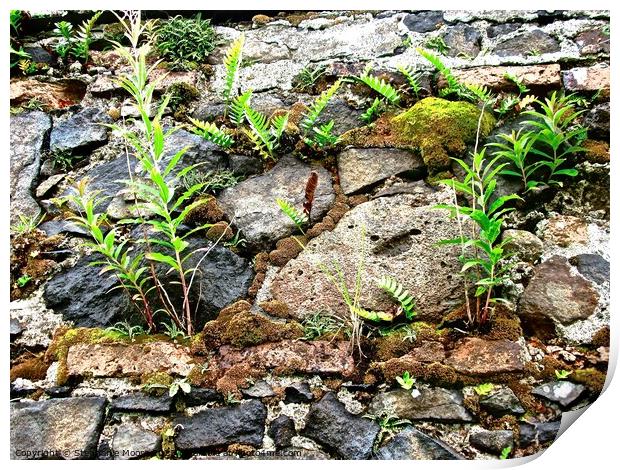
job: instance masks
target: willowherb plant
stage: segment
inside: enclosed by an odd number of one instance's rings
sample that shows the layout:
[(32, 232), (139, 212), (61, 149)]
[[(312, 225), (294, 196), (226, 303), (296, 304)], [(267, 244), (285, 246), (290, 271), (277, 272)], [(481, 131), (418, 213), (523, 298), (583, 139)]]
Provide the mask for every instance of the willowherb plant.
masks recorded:
[(498, 137), (504, 142), (497, 142), (488, 144), (489, 147), (494, 147), (497, 149), (494, 153), (495, 156), (499, 156), (511, 162), (511, 166), (507, 168), (503, 168), (499, 173), (506, 176), (520, 177), (524, 191), (528, 191), (542, 184), (542, 182), (534, 180), (533, 176), (544, 163), (540, 161), (528, 162), (528, 156), (531, 153), (532, 147), (536, 142), (535, 136), (529, 132), (522, 133), (521, 129), (518, 131), (514, 131), (510, 134), (500, 134)]

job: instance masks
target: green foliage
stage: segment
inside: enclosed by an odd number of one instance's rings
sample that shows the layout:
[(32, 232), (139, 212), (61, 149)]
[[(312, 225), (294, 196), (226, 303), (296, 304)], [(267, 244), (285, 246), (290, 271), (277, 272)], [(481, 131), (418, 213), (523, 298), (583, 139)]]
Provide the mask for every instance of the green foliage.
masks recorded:
[(268, 118), (262, 113), (254, 109), (247, 102), (244, 106), (245, 118), (249, 125), (249, 129), (243, 128), (244, 132), (254, 145), (254, 149), (258, 151), (263, 158), (270, 158), (274, 159), (274, 151), (279, 145), (280, 139), (286, 128), (288, 121), (288, 114), (275, 117), (269, 122)]
[(311, 131), (316, 134), (316, 125), (321, 114), (323, 112), (329, 101), (337, 92), (341, 83), (339, 79), (328, 89), (321, 94), (309, 108), (301, 122), (300, 126), (304, 134), (303, 136), (306, 141), (311, 143), (315, 142), (315, 138), (308, 136)]
[(201, 185), (200, 194), (213, 193), (236, 185), (240, 181), (239, 177), (235, 176), (233, 172), (229, 170), (220, 170), (203, 172), (197, 168), (186, 173), (182, 179), (182, 185), (187, 190), (197, 185)]
[[(466, 172), (463, 182), (452, 179), (440, 181), (468, 197), (472, 206), (459, 206), (456, 200), (453, 204), (439, 204), (437, 208), (448, 210), (451, 216), (457, 220), (461, 235), (457, 239), (442, 240), (440, 244), (457, 245), (461, 246), (461, 254), (458, 259), (462, 264), (461, 274), (471, 281), (476, 288), (474, 296), (478, 298), (477, 305), (480, 305), (480, 297), (487, 296), (481, 309), (476, 308), (475, 317), (479, 325), (484, 324), (492, 312), (491, 305), (500, 300), (492, 297), (493, 290), (507, 281), (509, 265), (503, 262), (509, 257), (503, 247), (509, 240), (499, 241), (504, 214), (514, 209), (505, 205), (511, 200), (520, 199), (517, 195), (513, 194), (493, 198), (497, 182), (496, 176), (508, 163), (497, 164), (499, 156), (487, 162), (484, 149), (473, 154), (471, 165), (460, 159), (453, 159)], [(468, 219), (472, 224), (471, 236), (465, 235), (462, 225), (462, 218)], [(468, 317), (472, 323), (474, 319), (468, 297), (466, 298)]]
[(474, 390), (477, 395), (481, 396), (485, 396), (489, 394), (493, 391), (495, 387), (494, 384), (490, 383), (483, 383), (474, 387)]
[(55, 47), (55, 52), (63, 59), (73, 59), (78, 60), (84, 63), (88, 61), (89, 56), (90, 46), (93, 40), (92, 35), (92, 30), (103, 12), (98, 10), (89, 20), (83, 21), (76, 31), (70, 22), (62, 21), (56, 23), (53, 32), (60, 39)]
[(172, 383), (169, 388), (169, 397), (173, 397), (177, 395), (179, 391), (181, 391), (186, 394), (191, 393), (191, 385), (186, 377), (182, 379), (175, 379)]
[(329, 314), (324, 312), (316, 312), (303, 320), (302, 325), (304, 329), (304, 340), (313, 340), (330, 333), (336, 333), (340, 330), (340, 326), (336, 318)]
[(384, 108), (384, 102), (376, 97), (371, 105), (360, 117), (365, 123), (370, 123), (377, 119), (383, 110)]
[(52, 168), (62, 170), (60, 171), (64, 172), (68, 171), (74, 168), (77, 163), (85, 157), (73, 155), (68, 151), (55, 151), (50, 154), (50, 158), (52, 162)]
[(22, 74), (26, 76), (29, 75), (36, 73), (38, 70), (37, 64), (36, 64), (30, 60), (25, 59), (23, 60), (19, 60), (18, 65), (19, 68)]
[(227, 394), (224, 398), (224, 400), (225, 404), (229, 406), (234, 405), (241, 403), (241, 402), (236, 395), (232, 392), (227, 392)]
[(288, 202), (280, 198), (276, 198), (276, 202), (280, 208), (283, 213), (288, 216), (291, 221), (295, 224), (302, 234), (304, 233), (303, 228), (309, 221), (308, 216), (304, 213), (300, 211)]
[(322, 124), (317, 127), (313, 127), (314, 135), (313, 139), (305, 138), (305, 142), (309, 145), (315, 145), (320, 148), (329, 147), (335, 145), (340, 141), (340, 137), (333, 134), (332, 129), (335, 123), (334, 120), (330, 120), (328, 123)]
[(426, 48), (435, 50), (439, 52), (440, 54), (444, 55), (450, 48), (445, 42), (444, 38), (440, 36), (436, 36), (427, 40), (425, 44)]
[(397, 90), (391, 85), (384, 80), (370, 75), (371, 67), (367, 67), (363, 73), (363, 74), (355, 79), (365, 84), (377, 93), (381, 95), (387, 102), (393, 105), (398, 105), (401, 99)]
[(402, 376), (403, 377), (398, 376), (397, 375), (396, 380), (401, 387), (402, 388), (406, 390), (411, 390), (415, 384), (415, 380), (412, 376), (411, 378), (409, 371), (405, 371)]
[(501, 169), (500, 174), (507, 176), (511, 176), (521, 178), (523, 188), (528, 191), (540, 185), (542, 183), (531, 179), (533, 175), (544, 163), (539, 161), (528, 163), (527, 158), (530, 155), (532, 147), (536, 142), (534, 135), (530, 132), (522, 133), (521, 128), (518, 132), (513, 130), (511, 135), (501, 133), (498, 137), (504, 141), (488, 144), (490, 146), (499, 149), (493, 154), (511, 162), (511, 167)]
[(10, 230), (11, 234), (16, 235), (27, 235), (33, 232), (40, 224), (44, 220), (45, 214), (38, 215), (34, 216), (26, 216), (22, 214), (17, 214), (19, 221), (14, 224), (10, 226)]
[(214, 123), (210, 123), (192, 118), (190, 116), (189, 120), (193, 126), (191, 129), (193, 133), (225, 149), (229, 148), (234, 144), (234, 140), (232, 136), (223, 130), (219, 129)]
[(155, 46), (159, 53), (170, 65), (172, 69), (185, 70), (195, 68), (196, 64), (204, 63), (215, 47), (215, 32), (209, 19), (203, 20), (199, 14), (190, 19), (177, 16), (160, 24), (155, 31)]
[(412, 295), (396, 280), (384, 275), (378, 283), (379, 287), (389, 294), (393, 299), (397, 301), (408, 320), (411, 320), (416, 315), (415, 308), (415, 301)]
[(14, 49), (12, 45), (10, 45), (10, 67), (11, 69), (15, 67), (20, 65), (20, 62), (25, 61), (30, 61), (31, 55), (28, 53), (20, 46), (19, 50)]
[(182, 340), (190, 338), (173, 322), (169, 323), (162, 322), (161, 325), (163, 327), (163, 331), (165, 335), (169, 336), (172, 340), (176, 340), (180, 336)]
[(514, 75), (507, 72), (507, 73), (504, 74), (504, 77), (515, 85), (516, 85), (519, 91), (519, 94), (524, 94), (530, 91), (524, 84), (523, 81)]
[(569, 377), (572, 373), (572, 371), (562, 370), (555, 370), (555, 375), (558, 380), (563, 380)]
[(252, 95), (252, 90), (250, 89), (245, 92), (239, 95), (232, 99), (228, 108), (230, 112), (230, 121), (238, 127), (244, 123), (245, 119), (245, 108), (249, 105)]
[(234, 237), (230, 240), (226, 242), (224, 242), (224, 246), (230, 248), (244, 247), (247, 242), (247, 240), (241, 237), (241, 231), (239, 230), (238, 229)]
[(313, 66), (308, 66), (304, 67), (301, 71), (293, 80), (293, 86), (296, 91), (303, 92), (311, 92), (318, 79), (326, 73), (325, 66), (317, 65)]
[(28, 274), (24, 274), (18, 278), (16, 282), (18, 287), (21, 288), (25, 287), (33, 278), (29, 275)]
[(141, 326), (137, 325), (131, 325), (126, 321), (122, 322), (117, 322), (114, 326), (106, 328), (106, 331), (115, 333), (130, 340), (130, 342), (134, 342), (137, 336), (140, 336), (146, 334), (144, 330)]
[(379, 425), (381, 429), (375, 442), (380, 443), (386, 434), (392, 435), (399, 431), (403, 426), (411, 424), (411, 421), (406, 419), (400, 419), (396, 414), (394, 407), (387, 407), (377, 415), (369, 414), (365, 414), (363, 418), (368, 418), (373, 420)]
[(398, 66), (398, 70), (404, 75), (412, 91), (416, 97), (419, 97), (419, 92), (421, 91), (421, 87), (419, 81), (419, 72), (412, 67), (413, 66), (407, 65), (409, 66)]
[(226, 105), (225, 116), (233, 95), (233, 89), (242, 60), (242, 54), (245, 38), (242, 33), (238, 38), (233, 41), (226, 54), (224, 60), (224, 64), (226, 71), (224, 88), (223, 93), (223, 97)]
[(21, 27), (22, 15), (22, 11), (20, 10), (10, 10), (10, 27), (15, 35), (18, 35), (20, 31)]
[(502, 460), (508, 459), (509, 456), (512, 451), (512, 447), (509, 446), (502, 449), (499, 459)]

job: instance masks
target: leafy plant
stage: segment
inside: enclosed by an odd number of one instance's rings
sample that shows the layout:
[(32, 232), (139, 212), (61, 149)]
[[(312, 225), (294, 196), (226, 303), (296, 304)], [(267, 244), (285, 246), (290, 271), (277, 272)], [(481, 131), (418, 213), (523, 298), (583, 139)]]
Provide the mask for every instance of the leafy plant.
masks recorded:
[(337, 333), (341, 328), (336, 318), (325, 312), (316, 312), (302, 321), (302, 325), (304, 329), (304, 340), (313, 340), (326, 334), (333, 333)]
[(199, 194), (214, 193), (223, 189), (234, 186), (239, 182), (240, 178), (236, 176), (231, 170), (221, 170), (204, 172), (199, 169), (195, 169), (185, 174), (182, 178), (182, 185), (187, 190), (198, 184), (203, 185)]
[(277, 198), (276, 201), (282, 212), (289, 217), (290, 220), (295, 224), (303, 235), (304, 233), (303, 227), (310, 221), (306, 213), (300, 211), (288, 202), (280, 198)]
[(72, 155), (70, 151), (55, 151), (50, 154), (50, 158), (52, 162), (52, 168), (61, 170), (63, 172), (73, 169), (77, 162), (78, 162), (84, 158), (80, 156)]
[(66, 21), (61, 21), (55, 24), (54, 34), (60, 38), (55, 48), (55, 52), (63, 59), (72, 58), (83, 62), (87, 62), (89, 58), (90, 46), (93, 40), (92, 31), (96, 23), (103, 12), (98, 10), (89, 20), (83, 21), (76, 31), (73, 25)]
[(335, 145), (340, 141), (340, 137), (333, 134), (332, 130), (335, 123), (334, 120), (330, 120), (328, 123), (322, 124), (317, 127), (313, 127), (314, 134), (314, 138), (310, 139), (306, 138), (305, 140), (308, 145), (315, 145), (320, 148), (329, 147)]
[(29, 284), (32, 279), (33, 279), (30, 275), (26, 274), (24, 274), (18, 278), (16, 282), (18, 287), (22, 288)]
[(230, 240), (226, 242), (224, 242), (224, 246), (230, 248), (236, 248), (240, 246), (242, 247), (247, 243), (247, 239), (241, 238), (241, 231), (239, 230), (238, 229), (234, 237)]
[(384, 80), (370, 74), (371, 68), (367, 66), (363, 73), (359, 77), (355, 77), (355, 79), (365, 84), (377, 93), (381, 95), (387, 102), (393, 105), (398, 105), (401, 99), (397, 90), (391, 85)]
[(260, 112), (254, 109), (247, 103), (244, 106), (245, 118), (249, 125), (249, 129), (243, 128), (244, 132), (254, 145), (254, 149), (258, 151), (265, 159), (270, 158), (274, 159), (274, 151), (279, 145), (280, 139), (286, 128), (288, 121), (288, 113), (273, 118), (270, 122), (266, 116)]
[(200, 13), (193, 18), (185, 18), (178, 16), (163, 22), (155, 30), (155, 47), (163, 58), (170, 63), (171, 68), (183, 70), (195, 68), (196, 64), (204, 62), (215, 47), (215, 32), (209, 19), (202, 20)]
[(21, 27), (22, 15), (22, 11), (20, 10), (10, 10), (10, 27), (13, 31), (15, 35), (18, 35), (20, 31)]
[(134, 342), (136, 337), (146, 334), (142, 326), (138, 325), (131, 325), (126, 321), (122, 322), (117, 322), (114, 326), (106, 328), (106, 331), (114, 332), (120, 335), (129, 338), (130, 342)]
[(301, 122), (300, 126), (303, 132), (303, 137), (306, 142), (314, 142), (315, 140), (307, 135), (312, 131), (316, 134), (316, 126), (321, 113), (323, 112), (329, 101), (336, 93), (340, 87), (341, 81), (338, 80), (329, 88), (322, 93), (309, 108)]
[(224, 398), (224, 400), (225, 404), (230, 406), (231, 405), (239, 404), (241, 402), (237, 396), (232, 392), (227, 392), (227, 394)]
[(572, 371), (562, 370), (555, 370), (555, 375), (558, 380), (563, 380), (567, 378), (572, 374)]
[(491, 393), (494, 389), (495, 388), (494, 384), (490, 383), (483, 383), (478, 385), (473, 388), (477, 395), (481, 396), (485, 396)]
[(172, 340), (176, 340), (179, 336), (183, 339), (187, 339), (190, 337), (183, 332), (183, 331), (178, 328), (176, 324), (172, 322), (168, 323), (162, 322), (161, 325), (164, 331), (163, 331), (165, 335), (169, 336)]
[(191, 385), (186, 378), (181, 379), (177, 379), (173, 381), (169, 388), (169, 392), (168, 393), (169, 397), (173, 397), (177, 395), (179, 391), (188, 394), (191, 392)]
[(415, 308), (415, 301), (412, 295), (396, 280), (384, 275), (378, 283), (379, 287), (389, 294), (399, 305), (408, 320), (411, 320), (416, 315)]
[(409, 65), (410, 66), (398, 66), (398, 70), (404, 75), (411, 89), (416, 97), (419, 97), (419, 93), (421, 90), (421, 86), (419, 82), (419, 72)]
[(521, 128), (518, 132), (513, 130), (511, 135), (501, 133), (498, 137), (505, 142), (488, 143), (489, 146), (499, 149), (493, 154), (511, 162), (512, 166), (509, 168), (503, 168), (499, 174), (521, 178), (523, 187), (527, 192), (543, 183), (532, 179), (533, 175), (545, 162), (537, 161), (529, 163), (527, 158), (530, 154), (533, 146), (536, 142), (535, 135), (529, 132), (523, 133)]
[(499, 459), (502, 460), (508, 459), (509, 456), (512, 451), (512, 447), (509, 446), (502, 449)]
[(524, 94), (530, 91), (525, 85), (522, 80), (517, 77), (514, 75), (507, 72), (507, 73), (504, 74), (504, 77), (515, 85), (516, 85), (519, 91), (519, 94)]
[[(223, 92), (223, 96), (226, 106), (224, 113), (225, 117), (233, 95), (233, 89), (242, 60), (242, 54), (245, 38), (242, 33), (238, 38), (233, 41), (225, 56), (224, 63), (226, 71), (224, 88)], [(242, 107), (245, 111), (245, 106)]]
[(46, 214), (42, 214), (34, 216), (26, 216), (20, 213), (17, 216), (19, 220), (14, 224), (10, 226), (10, 230), (11, 234), (18, 235), (27, 235), (33, 232), (40, 224), (43, 220)]
[(321, 76), (325, 75), (326, 71), (326, 66), (316, 65), (314, 66), (307, 66), (302, 69), (299, 74), (295, 77), (293, 81), (293, 85), (296, 90), (300, 92), (310, 92), (318, 80)]
[(379, 425), (381, 429), (377, 438), (376, 442), (380, 443), (386, 434), (392, 435), (406, 425), (411, 424), (411, 421), (407, 419), (400, 419), (396, 414), (394, 407), (387, 407), (377, 415), (369, 414), (365, 414), (364, 417), (371, 419)]
[(450, 48), (445, 42), (444, 38), (440, 36), (437, 36), (430, 38), (426, 41), (425, 46), (430, 49), (433, 49), (439, 52), (440, 54), (444, 55)]
[(10, 67), (11, 69), (17, 66), (19, 66), (20, 62), (24, 61), (28, 61), (31, 59), (31, 55), (24, 50), (22, 46), (19, 47), (19, 50), (14, 49), (12, 45), (10, 47)]
[(35, 73), (39, 70), (36, 64), (30, 60), (26, 59), (25, 59), (18, 61), (18, 66), (23, 75), (30, 75)]
[(189, 120), (193, 126), (191, 129), (193, 133), (225, 149), (229, 148), (234, 144), (234, 140), (232, 136), (223, 130), (219, 129), (214, 123), (210, 123), (189, 117)]
[(382, 111), (384, 107), (383, 101), (376, 97), (370, 107), (366, 109), (366, 110), (360, 117), (365, 123), (370, 123), (377, 119)]
[(230, 121), (238, 127), (244, 123), (245, 119), (245, 110), (247, 105), (248, 107), (252, 96), (252, 90), (250, 89), (245, 92), (235, 97), (230, 103), (228, 108), (230, 112)]
[(402, 388), (406, 390), (411, 390), (413, 387), (415, 383), (415, 379), (410, 375), (409, 371), (405, 371), (402, 375), (402, 377), (397, 375), (396, 380), (397, 382), (401, 387)]

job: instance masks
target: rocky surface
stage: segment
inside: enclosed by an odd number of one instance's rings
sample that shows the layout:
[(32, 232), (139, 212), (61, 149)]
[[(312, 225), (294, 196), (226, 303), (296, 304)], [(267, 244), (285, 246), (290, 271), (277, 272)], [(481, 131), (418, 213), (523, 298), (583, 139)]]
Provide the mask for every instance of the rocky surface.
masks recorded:
[(111, 444), (115, 459), (120, 460), (125, 460), (142, 458), (150, 456), (156, 453), (161, 448), (161, 437), (152, 431), (145, 430), (138, 425), (132, 424), (123, 424), (117, 429)]
[(70, 152), (68, 153), (83, 151), (102, 145), (107, 141), (108, 130), (105, 125), (111, 121), (108, 115), (94, 107), (88, 107), (69, 117), (55, 122), (50, 138), (50, 150), (53, 152)]
[(500, 454), (502, 450), (508, 447), (512, 449), (514, 445), (514, 441), (513, 432), (508, 430), (489, 431), (487, 430), (480, 430), (470, 434), (469, 442), (475, 447), (483, 451), (496, 454)]
[(489, 341), (478, 338), (464, 338), (458, 342), (445, 362), (461, 373), (481, 376), (507, 372), (521, 372), (524, 368), (523, 354), (519, 343), (506, 340), (493, 340)]
[(533, 394), (544, 397), (565, 407), (569, 406), (581, 398), (586, 389), (583, 385), (577, 384), (567, 381), (557, 381), (543, 384), (535, 388), (532, 392)]
[(408, 427), (395, 436), (385, 445), (379, 448), (374, 457), (383, 460), (459, 460), (464, 459), (464, 457), (441, 441), (439, 441), (424, 433), (414, 427)]
[(504, 386), (497, 387), (486, 396), (480, 398), (480, 407), (491, 413), (499, 416), (510, 413), (519, 414), (525, 413), (525, 410), (517, 397), (511, 389)]

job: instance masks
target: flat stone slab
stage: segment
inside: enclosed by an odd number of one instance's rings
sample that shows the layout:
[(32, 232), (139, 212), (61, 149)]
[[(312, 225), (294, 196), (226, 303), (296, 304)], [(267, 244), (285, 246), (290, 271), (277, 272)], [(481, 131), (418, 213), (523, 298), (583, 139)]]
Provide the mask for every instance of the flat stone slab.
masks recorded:
[[(505, 66), (499, 67), (489, 66), (477, 67), (469, 69), (456, 69), (452, 71), (453, 75), (462, 83), (474, 85), (483, 85), (498, 91), (506, 91), (514, 89), (516, 87), (514, 83), (506, 78), (506, 74), (510, 74), (514, 76), (526, 86), (530, 88), (543, 88), (547, 89), (559, 88), (561, 85), (561, 69), (559, 64), (550, 64), (546, 65), (518, 66)], [(440, 89), (447, 86), (445, 79), (441, 78), (437, 84)]]
[(97, 397), (80, 397), (76, 398), (52, 399), (38, 402), (22, 402), (12, 403), (10, 407), (10, 418), (11, 458), (22, 460), (63, 459), (67, 460), (96, 458), (97, 445), (104, 421), (106, 406), (106, 399)]
[(603, 96), (609, 96), (610, 88), (610, 67), (602, 65), (595, 65), (590, 67), (578, 67), (563, 72), (563, 82), (566, 89), (571, 92), (597, 91), (602, 90)]
[(193, 360), (189, 352), (189, 348), (172, 344), (173, 343), (156, 341), (142, 344), (122, 344), (118, 343), (102, 344), (77, 344), (69, 348), (67, 359), (68, 372), (70, 376), (114, 377), (125, 376), (138, 376), (146, 373), (163, 372), (184, 377), (188, 375), (193, 366)]
[(374, 458), (378, 460), (463, 460), (465, 457), (440, 440), (435, 439), (414, 427), (407, 427), (395, 436), (386, 444), (378, 449)]
[(400, 389), (379, 394), (374, 397), (369, 408), (369, 413), (378, 416), (388, 412), (394, 414), (402, 419), (417, 420), (428, 420), (454, 422), (470, 422), (475, 419), (463, 404), (463, 395), (461, 391), (433, 387), (419, 386), (419, 395), (414, 398), (411, 391)]
[(157, 452), (161, 446), (161, 436), (151, 431), (145, 430), (136, 424), (126, 423), (120, 426), (116, 431), (111, 444), (115, 460), (126, 460), (144, 458)]
[(541, 396), (551, 401), (556, 402), (565, 407), (571, 405), (580, 399), (586, 390), (586, 387), (580, 384), (576, 384), (569, 381), (553, 381), (541, 385), (533, 389), (532, 392), (535, 395)]
[(458, 341), (454, 349), (445, 362), (461, 373), (471, 375), (486, 375), (510, 372), (520, 372), (524, 370), (524, 362), (522, 356), (522, 348), (518, 343), (507, 340), (487, 340), (471, 337)]
[(338, 154), (338, 171), (343, 192), (347, 195), (358, 191), (381, 181), (393, 175), (397, 175), (406, 172), (417, 172), (421, 173), (425, 166), (422, 158), (407, 150), (379, 148), (350, 148)]
[(173, 398), (168, 395), (167, 393), (161, 396), (153, 396), (140, 392), (121, 396), (113, 400), (111, 404), (111, 409), (116, 411), (129, 412), (149, 412), (154, 413), (165, 412), (169, 412), (172, 407)]
[(312, 374), (322, 373), (349, 376), (355, 371), (355, 364), (349, 350), (350, 346), (349, 342), (343, 341), (314, 341), (310, 342), (291, 340), (285, 340), (277, 343), (267, 343), (242, 349), (237, 349), (227, 345), (220, 347), (216, 360), (220, 368), (227, 369), (236, 364), (248, 362), (270, 369), (280, 367), (293, 367), (297, 372)]

